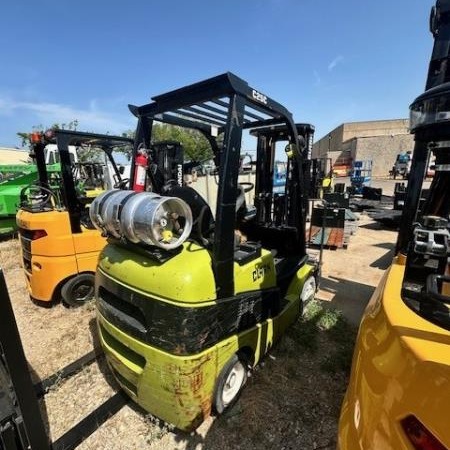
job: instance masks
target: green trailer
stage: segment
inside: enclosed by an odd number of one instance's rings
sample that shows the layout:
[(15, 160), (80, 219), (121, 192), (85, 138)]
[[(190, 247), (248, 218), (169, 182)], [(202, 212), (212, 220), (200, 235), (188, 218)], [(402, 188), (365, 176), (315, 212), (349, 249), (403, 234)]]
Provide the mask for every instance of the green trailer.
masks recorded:
[[(8, 235), (15, 231), (16, 227), (16, 222), (15, 218), (19, 203), (21, 190), (35, 182), (37, 177), (37, 168), (35, 164), (11, 164), (7, 165), (0, 165), (0, 236)], [(47, 165), (48, 172), (60, 172), (60, 164), (58, 164)]]

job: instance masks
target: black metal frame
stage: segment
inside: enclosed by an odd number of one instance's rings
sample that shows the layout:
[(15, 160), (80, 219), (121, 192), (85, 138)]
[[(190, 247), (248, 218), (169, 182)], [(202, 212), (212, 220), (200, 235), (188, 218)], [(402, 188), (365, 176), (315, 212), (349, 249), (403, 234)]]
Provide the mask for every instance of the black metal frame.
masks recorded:
[(56, 143), (60, 158), (62, 182), (63, 183), (62, 196), (63, 203), (69, 214), (72, 233), (78, 233), (82, 232), (80, 223), (81, 213), (84, 207), (81, 203), (77, 195), (72, 170), (73, 164), (70, 158), (69, 146), (94, 145), (104, 151), (112, 165), (118, 180), (121, 181), (121, 176), (116, 164), (112, 155), (113, 149), (122, 145), (133, 145), (134, 140), (129, 138), (124, 137), (74, 131), (70, 130), (54, 130), (52, 138), (47, 136), (40, 142), (33, 144), (34, 156), (37, 166), (39, 183), (41, 186), (49, 188), (47, 171), (45, 163), (44, 151), (45, 147), (48, 143)]
[(5, 450), (23, 450), (27, 449), (40, 450), (72, 450), (89, 436), (111, 416), (121, 409), (130, 400), (121, 390), (112, 396), (54, 442), (50, 442), (46, 432), (38, 402), (38, 397), (42, 397), (45, 393), (46, 389), (54, 384), (56, 380), (69, 377), (81, 370), (86, 365), (92, 363), (96, 356), (96, 352), (92, 351), (67, 366), (56, 374), (33, 386), (27, 363), (2, 270), (0, 268), (0, 449)]
[(183, 186), (184, 148), (180, 142), (168, 140), (153, 143), (152, 145), (150, 154), (152, 162), (156, 162), (155, 166), (155, 170), (150, 170), (157, 184), (162, 186), (168, 183), (174, 185)]
[[(449, 296), (439, 292), (438, 279), (445, 280), (448, 284), (449, 256), (450, 243), (448, 238), (450, 207), (448, 194), (450, 190), (450, 123), (446, 117), (450, 100), (449, 63), (448, 47), (450, 43), (450, 0), (438, 0), (432, 10), (430, 21), (430, 28), (434, 38), (434, 46), (429, 66), (425, 92), (414, 100), (410, 108), (416, 113), (427, 114), (425, 122), (412, 123), (415, 142), (413, 156), (397, 243), (397, 252), (407, 256), (401, 294), (406, 304), (424, 318), (450, 330)], [(421, 204), (423, 182), (426, 174), (431, 150), (436, 156), (436, 170), (426, 200)], [(438, 98), (439, 102), (434, 111), (429, 105)]]
[[(0, 365), (4, 365), (13, 387), (7, 386), (5, 394), (13, 399), (15, 412), (11, 419), (0, 425), (0, 448), (5, 434), (10, 444), (21, 442), (23, 448), (50, 450), (49, 440), (45, 430), (36, 396), (34, 390), (17, 326), (3, 273), (0, 268)], [(20, 448), (19, 446), (11, 448)]]
[[(132, 162), (131, 173), (134, 174), (134, 160), (140, 148), (150, 149), (153, 122), (157, 121), (197, 130), (205, 136), (211, 145), (219, 171), (219, 183), (212, 260), (218, 297), (223, 298), (231, 296), (234, 291), (234, 275), (233, 271), (234, 253), (234, 233), (236, 222), (236, 194), (238, 187), (238, 178), (242, 133), (244, 129), (281, 125), (286, 126), (286, 134), (291, 144), (298, 144), (298, 132), (290, 112), (279, 103), (249, 86), (247, 82), (229, 72), (152, 98), (153, 102), (142, 106), (129, 105), (130, 111), (138, 118)], [(298, 202), (301, 206), (290, 218), (304, 228), (305, 210), (302, 200), (304, 193), (304, 185), (299, 182), (291, 182), (290, 193), (293, 202)], [(297, 151), (292, 163), (293, 169), (297, 173), (296, 180), (303, 180), (304, 155)], [(152, 189), (157, 192), (161, 192), (162, 186), (149, 174)], [(220, 149), (216, 137), (224, 132), (223, 144)]]
[[(405, 205), (403, 209), (397, 245), (397, 250), (406, 254), (412, 235), (412, 225), (416, 219), (420, 201), (422, 184), (426, 173), (429, 154), (429, 145), (434, 142), (450, 140), (450, 128), (447, 122), (438, 122), (412, 130), (414, 134), (415, 144), (406, 194)], [(431, 11), (430, 22), (430, 31), (433, 35), (434, 41), (433, 49), (429, 65), (426, 83), (425, 92), (416, 99), (413, 104), (425, 98), (431, 98), (435, 95), (446, 95), (450, 98), (450, 86), (448, 82), (450, 74), (448, 47), (450, 42), (450, 0), (437, 0)]]
[[(301, 257), (305, 256), (305, 243), (304, 234), (305, 222), (308, 211), (308, 203), (309, 197), (308, 193), (310, 181), (310, 156), (313, 137), (315, 128), (311, 124), (299, 123), (294, 125), (298, 136), (303, 138), (302, 159), (301, 166), (292, 163), (290, 157), (288, 161), (286, 179), (286, 194), (283, 199), (283, 208), (287, 215), (285, 220), (274, 220), (280, 224), (296, 228), (300, 241), (291, 249)], [(274, 205), (266, 203), (267, 196), (273, 193), (273, 184), (275, 149), (276, 143), (282, 141), (288, 141), (290, 131), (286, 125), (260, 127), (250, 131), (250, 134), (256, 136), (258, 140), (257, 147), (257, 163), (255, 192), (256, 196), (255, 202), (259, 204), (257, 208), (260, 222), (272, 222), (268, 218)], [(297, 144), (300, 148), (302, 143), (297, 140)], [(301, 205), (300, 209), (295, 205)]]
[[(310, 186), (309, 197), (313, 199), (317, 199), (321, 198), (321, 193), (323, 192), (323, 188), (322, 183), (324, 179), (330, 176), (331, 178), (333, 169), (332, 158), (326, 157), (321, 157), (319, 158), (315, 158), (311, 160), (311, 181)], [(328, 160), (330, 165), (330, 169), (328, 173), (327, 171)]]

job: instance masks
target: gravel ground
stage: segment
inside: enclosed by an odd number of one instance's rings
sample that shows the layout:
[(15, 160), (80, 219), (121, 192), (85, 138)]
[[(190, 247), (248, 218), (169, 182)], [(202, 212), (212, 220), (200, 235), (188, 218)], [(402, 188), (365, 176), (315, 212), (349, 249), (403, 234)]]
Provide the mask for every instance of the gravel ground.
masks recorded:
[[(335, 448), (338, 416), (347, 381), (355, 331), (342, 317), (315, 303), (307, 317), (295, 324), (253, 373), (237, 404), (220, 419), (210, 418), (203, 423), (196, 432), (189, 434), (176, 431), (146, 413), (134, 404), (128, 404), (80, 445), (79, 449), (213, 449), (331, 449)], [(72, 310), (58, 304), (50, 308), (38, 307), (30, 301), (26, 292), (20, 261), (18, 240), (12, 239), (0, 243), (0, 265), (4, 269), (16, 317), (32, 375), (35, 380), (45, 378), (89, 351), (96, 341), (94, 311), (91, 305)], [(385, 265), (369, 266), (383, 257), (388, 261), (395, 234), (382, 234), (364, 217), (361, 222), (361, 227), (351, 241), (347, 250), (326, 250), (324, 267), (325, 285), (318, 295), (325, 305), (341, 304), (352, 310), (357, 300), (361, 311), (382, 274)], [(118, 389), (101, 358), (70, 379), (61, 381), (48, 392), (41, 404), (43, 416), (51, 438), (55, 440)], [(347, 306), (344, 301), (348, 295), (353, 299)], [(350, 318), (352, 322), (358, 321), (358, 313)], [(338, 273), (339, 283), (331, 278)], [(357, 284), (365, 286), (355, 292)]]

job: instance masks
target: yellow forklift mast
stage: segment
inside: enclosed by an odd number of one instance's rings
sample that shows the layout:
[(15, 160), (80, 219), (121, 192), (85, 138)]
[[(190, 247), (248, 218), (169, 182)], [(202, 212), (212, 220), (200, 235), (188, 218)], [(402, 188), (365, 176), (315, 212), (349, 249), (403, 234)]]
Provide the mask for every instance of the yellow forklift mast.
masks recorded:
[[(354, 353), (351, 377), (342, 408), (339, 427), (339, 450), (374, 449), (433, 449), (444, 450), (450, 448), (450, 259), (450, 235), (449, 231), (450, 195), (450, 87), (448, 70), (450, 38), (450, 0), (438, 0), (432, 10), (430, 21), (431, 31), (435, 39), (425, 91), (410, 106), (410, 128), (416, 139), (394, 260), (372, 297), (362, 320)], [(421, 195), (431, 153), (436, 159), (435, 171), (427, 199), (421, 205)]]
[[(290, 324), (296, 320), (306, 302), (314, 297), (318, 265), (307, 256), (305, 245), (305, 222), (309, 173), (308, 146), (315, 128), (308, 124), (295, 124), (289, 111), (266, 95), (250, 87), (245, 81), (230, 73), (222, 75), (155, 97), (150, 104), (129, 107), (138, 119), (133, 160), (147, 156), (150, 160), (144, 192), (108, 192), (95, 199), (90, 210), (92, 221), (97, 228), (109, 236), (107, 245), (100, 254), (96, 278), (96, 301), (100, 340), (113, 374), (126, 393), (146, 410), (184, 430), (194, 429), (212, 412), (220, 414), (236, 400), (245, 382), (248, 370), (255, 366)], [(196, 130), (204, 135), (210, 144), (218, 171), (215, 210), (192, 187), (160, 182), (157, 174), (157, 158), (152, 149), (152, 126), (157, 121)], [(256, 183), (238, 183), (242, 134), (247, 129), (257, 140)], [(280, 144), (286, 149), (286, 184), (282, 192), (274, 190), (275, 157)], [(255, 205), (247, 205), (249, 192)], [(138, 170), (132, 166), (132, 175)]]
[[(69, 150), (69, 146), (93, 146), (106, 156), (115, 173), (117, 187), (121, 187), (129, 180), (122, 180), (120, 171), (113, 158), (113, 150), (120, 147), (132, 145), (133, 141), (127, 138), (64, 130), (50, 130), (48, 133), (33, 133), (32, 151), (38, 168), (38, 181), (22, 190), (19, 210), (16, 218), (21, 244), (22, 259), (28, 290), (32, 299), (41, 304), (47, 304), (61, 297), (66, 304), (76, 306), (92, 298), (94, 290), (94, 275), (99, 252), (104, 246), (106, 241), (90, 222), (88, 208), (94, 197), (87, 192), (101, 192), (100, 190), (84, 189), (87, 185), (93, 188), (101, 187), (101, 183), (93, 183), (93, 177), (85, 181), (78, 176), (80, 168), (93, 175), (94, 165), (76, 165)], [(44, 153), (47, 143), (56, 143), (61, 166), (60, 174), (49, 174), (45, 164)]]

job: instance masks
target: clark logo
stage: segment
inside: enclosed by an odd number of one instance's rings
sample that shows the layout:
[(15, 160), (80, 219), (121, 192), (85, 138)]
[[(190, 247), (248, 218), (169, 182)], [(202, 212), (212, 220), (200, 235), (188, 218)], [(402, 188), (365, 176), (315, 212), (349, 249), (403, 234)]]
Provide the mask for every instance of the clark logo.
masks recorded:
[(264, 104), (267, 104), (267, 96), (266, 96), (259, 92), (255, 90), (252, 90), (252, 95), (253, 99), (254, 99)]
[(263, 278), (266, 273), (270, 271), (270, 265), (268, 264), (262, 264), (264, 265), (256, 266), (255, 269), (252, 273), (253, 280), (254, 282), (261, 278)]

